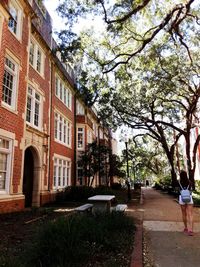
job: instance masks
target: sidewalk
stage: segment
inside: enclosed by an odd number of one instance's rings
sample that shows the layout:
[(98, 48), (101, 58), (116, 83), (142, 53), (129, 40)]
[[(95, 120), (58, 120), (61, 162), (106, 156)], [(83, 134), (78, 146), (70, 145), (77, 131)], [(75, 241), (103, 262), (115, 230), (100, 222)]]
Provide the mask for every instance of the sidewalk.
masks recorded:
[[(143, 237), (143, 267), (200, 267), (200, 208), (194, 208), (194, 236), (188, 236), (182, 232), (184, 227), (183, 226), (180, 207), (173, 197), (150, 188), (142, 188), (143, 203), (134, 207), (134, 203), (130, 203), (128, 211), (136, 220), (139, 227), (139, 232), (142, 231)], [(141, 262), (139, 264), (136, 251), (134, 256), (133, 254), (133, 259), (131, 267), (142, 267)], [(141, 257), (141, 241), (140, 244), (137, 240), (135, 246)], [(139, 244), (140, 250), (138, 247)]]

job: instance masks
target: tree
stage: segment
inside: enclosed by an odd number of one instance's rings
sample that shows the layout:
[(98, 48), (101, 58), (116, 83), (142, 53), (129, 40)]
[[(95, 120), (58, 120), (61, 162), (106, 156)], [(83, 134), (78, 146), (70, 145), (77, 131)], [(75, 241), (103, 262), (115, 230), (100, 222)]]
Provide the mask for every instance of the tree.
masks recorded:
[[(100, 186), (102, 184), (109, 185), (110, 181), (110, 177), (115, 173), (116, 169), (112, 169), (112, 173), (111, 174), (110, 167), (110, 159), (111, 149), (108, 147), (104, 145), (100, 144), (98, 144), (96, 140), (88, 145), (86, 150), (80, 154), (79, 159), (78, 161), (79, 165), (83, 166), (83, 174), (87, 180), (87, 184), (88, 186), (92, 186), (94, 181), (95, 176), (98, 172), (99, 176), (99, 182)], [(114, 157), (116, 156), (112, 155), (112, 159), (116, 158)]]
[(115, 176), (119, 178), (124, 178), (125, 180), (126, 175), (126, 171), (123, 170), (123, 161), (120, 160), (120, 157), (114, 154), (111, 155), (111, 161), (110, 159), (111, 164), (110, 169), (110, 177), (114, 177)]
[[(177, 45), (181, 45), (185, 48), (186, 52), (190, 55), (189, 47), (187, 38), (187, 34), (184, 30), (189, 25), (199, 23), (198, 12), (198, 0), (180, 0), (175, 2), (171, 0), (166, 0), (163, 6), (163, 1), (143, 0), (134, 1), (126, 0), (118, 0), (114, 1), (104, 0), (97, 0), (93, 1), (83, 0), (65, 0), (58, 8), (59, 13), (66, 19), (66, 29), (60, 32), (59, 36), (61, 40), (61, 50), (64, 57), (70, 60), (75, 59), (75, 52), (78, 51), (85, 55), (89, 60), (98, 62), (104, 74), (116, 69), (119, 65), (123, 64), (127, 65), (138, 55), (149, 50), (151, 45), (155, 43), (159, 39), (161, 45), (165, 43), (167, 39), (173, 39)], [(94, 33), (94, 27), (79, 36), (75, 35), (72, 30), (75, 23), (79, 22), (79, 18), (92, 17), (102, 17), (101, 34), (97, 37)]]
[(137, 134), (139, 135), (134, 136), (132, 141), (130, 142), (129, 147), (129, 161), (132, 161), (132, 167), (134, 175), (134, 179), (136, 182), (139, 178), (144, 181), (149, 177), (151, 177), (151, 178), (164, 176), (165, 174), (169, 169), (167, 162), (167, 160), (166, 155), (162, 153), (162, 148), (160, 147), (160, 143), (157, 142), (148, 136), (146, 135)]
[(101, 110), (104, 117), (109, 114), (109, 119), (117, 125), (124, 123), (133, 129), (139, 130), (146, 134), (161, 144), (171, 167), (172, 182), (176, 185), (175, 148), (178, 141), (181, 136), (185, 137), (187, 161), (187, 165), (190, 179), (194, 184), (194, 173), (196, 165), (196, 155), (200, 137), (198, 136), (192, 148), (190, 137), (192, 129), (195, 127), (195, 121), (197, 120), (198, 104), (200, 93), (199, 66), (198, 67), (199, 54), (194, 52), (193, 55), (197, 61), (192, 65), (188, 63), (187, 58), (180, 50), (174, 54), (172, 53), (167, 56), (162, 56), (163, 50), (156, 49), (145, 56), (141, 56), (132, 68), (126, 69), (122, 66), (116, 77), (116, 90), (110, 90), (107, 94), (103, 95), (100, 102)]
[[(154, 0), (122, 1), (118, 0), (114, 2), (101, 0), (92, 1), (84, 0), (69, 0), (59, 7), (59, 11), (63, 16), (67, 17), (68, 29), (60, 34), (62, 42), (62, 55), (67, 58), (72, 55), (71, 60), (84, 62), (85, 71), (91, 74), (91, 80), (96, 81), (94, 93), (97, 89), (99, 105), (102, 115), (110, 125), (119, 125), (125, 123), (133, 129), (145, 131), (149, 136), (161, 144), (170, 164), (173, 185), (176, 183), (175, 148), (181, 136), (185, 137), (187, 162), (190, 180), (194, 183), (194, 173), (196, 165), (196, 154), (200, 137), (198, 136), (194, 146), (191, 146), (190, 135), (195, 123), (199, 93), (199, 66), (198, 62), (199, 32), (198, 0), (180, 0), (175, 3), (170, 0), (166, 0), (163, 8), (163, 1), (156, 1), (156, 6)], [(89, 13), (103, 17), (102, 29), (104, 29), (98, 37), (94, 34), (94, 28), (83, 33), (75, 40), (75, 35), (71, 35), (72, 24), (80, 17)], [(77, 50), (79, 54), (71, 54), (73, 48)], [(101, 85), (101, 81), (104, 81), (105, 90)]]

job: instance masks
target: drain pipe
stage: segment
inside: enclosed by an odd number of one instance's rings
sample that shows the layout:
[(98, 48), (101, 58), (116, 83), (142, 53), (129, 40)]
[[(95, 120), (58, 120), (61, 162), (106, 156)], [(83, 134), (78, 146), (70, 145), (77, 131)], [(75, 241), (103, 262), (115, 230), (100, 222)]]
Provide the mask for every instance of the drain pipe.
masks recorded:
[(53, 64), (51, 61), (50, 81), (50, 89), (49, 91), (50, 95), (50, 99), (49, 104), (50, 102), (49, 115), (49, 140), (48, 145), (49, 149), (48, 158), (48, 189), (49, 193), (51, 191), (50, 184), (51, 178), (50, 180), (51, 166), (51, 144), (52, 146), (51, 142), (52, 138), (51, 139), (52, 129), (52, 115), (53, 111), (52, 104), (52, 98), (53, 82), (53, 78), (52, 80), (53, 74)]

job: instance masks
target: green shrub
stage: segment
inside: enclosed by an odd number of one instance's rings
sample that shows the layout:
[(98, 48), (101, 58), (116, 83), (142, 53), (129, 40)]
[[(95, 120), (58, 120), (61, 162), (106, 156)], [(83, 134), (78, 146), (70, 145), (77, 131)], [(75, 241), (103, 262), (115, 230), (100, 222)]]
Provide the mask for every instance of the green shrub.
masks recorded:
[(103, 253), (112, 252), (121, 253), (125, 251), (125, 249), (129, 249), (133, 242), (135, 227), (132, 218), (128, 217), (121, 213), (116, 213), (106, 214), (102, 213), (95, 216), (75, 215), (65, 218), (61, 218), (55, 222), (48, 223), (45, 227), (41, 228), (34, 240), (31, 248), (27, 250), (24, 256), (27, 267), (56, 267), (85, 266), (88, 262), (92, 260), (95, 255), (99, 253)]
[(112, 183), (111, 186), (112, 189), (115, 190), (120, 190), (122, 187), (121, 183)]
[(66, 189), (64, 193), (64, 197), (63, 199), (67, 201), (83, 201), (87, 200), (87, 198), (93, 195), (94, 195), (94, 189), (93, 187), (85, 186), (73, 186), (66, 188)]

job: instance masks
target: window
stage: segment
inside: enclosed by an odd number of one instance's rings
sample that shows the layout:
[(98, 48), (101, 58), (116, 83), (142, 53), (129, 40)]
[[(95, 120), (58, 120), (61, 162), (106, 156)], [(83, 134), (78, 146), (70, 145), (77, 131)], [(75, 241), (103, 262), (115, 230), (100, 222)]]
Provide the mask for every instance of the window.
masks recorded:
[(70, 90), (58, 76), (56, 76), (55, 83), (55, 93), (56, 95), (65, 105), (66, 106), (71, 110), (72, 108), (72, 94)]
[(12, 143), (11, 140), (5, 138), (0, 136), (0, 192), (4, 191), (5, 193), (6, 191), (8, 192), (10, 178), (11, 160), (11, 147)]
[(88, 130), (87, 143), (92, 143), (93, 141), (92, 132), (89, 130)]
[(46, 17), (46, 9), (44, 5), (41, 0), (36, 0), (36, 2), (39, 8), (42, 13), (43, 16)]
[(53, 188), (56, 189), (63, 188), (70, 185), (71, 171), (71, 162), (69, 159), (63, 158), (59, 158), (55, 157), (54, 162), (54, 171), (53, 184)]
[(31, 40), (30, 44), (29, 53), (29, 62), (37, 72), (39, 72), (42, 76), (44, 72), (44, 53), (43, 53), (41, 48), (40, 47), (35, 41)]
[(55, 113), (55, 119), (54, 132), (55, 140), (64, 144), (69, 147), (71, 147), (71, 122), (68, 121), (68, 120), (58, 113)]
[(33, 65), (34, 63), (34, 44), (31, 40), (30, 46), (29, 59), (30, 64)]
[(3, 84), (2, 101), (8, 106), (13, 109), (15, 109), (16, 105), (16, 93), (18, 77), (18, 65), (10, 58), (6, 57), (5, 62), (5, 67), (4, 71)]
[(34, 127), (41, 128), (42, 112), (42, 97), (36, 90), (29, 86), (28, 89), (27, 101), (26, 116), (26, 120), (30, 125)]
[(77, 115), (84, 115), (85, 113), (84, 107), (81, 103), (77, 101), (76, 105), (76, 109)]
[(84, 183), (83, 171), (83, 167), (78, 163), (77, 170), (77, 176), (79, 184), (79, 185), (83, 185)]
[(10, 17), (9, 19), (8, 26), (11, 32), (19, 39), (21, 38), (21, 30), (22, 24), (21, 26), (22, 16), (22, 11), (18, 4), (17, 5), (16, 1), (10, 1), (9, 8)]
[(78, 144), (77, 142), (78, 148), (79, 149), (84, 149), (84, 128), (80, 127), (78, 127), (77, 130), (77, 140)]

